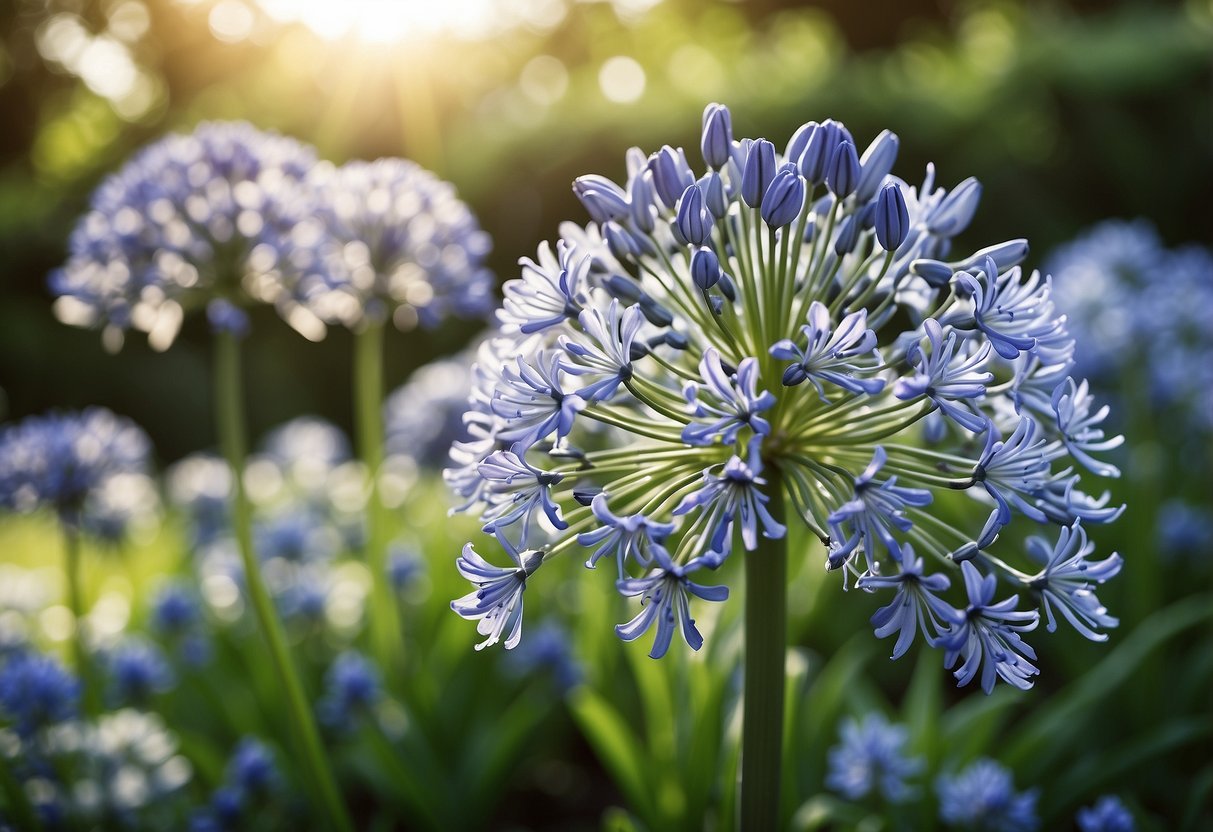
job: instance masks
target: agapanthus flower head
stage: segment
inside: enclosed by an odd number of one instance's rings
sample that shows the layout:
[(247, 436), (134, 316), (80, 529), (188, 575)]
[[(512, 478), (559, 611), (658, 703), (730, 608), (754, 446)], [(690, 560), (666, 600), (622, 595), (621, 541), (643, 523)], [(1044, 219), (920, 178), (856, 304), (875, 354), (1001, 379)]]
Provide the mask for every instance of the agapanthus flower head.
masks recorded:
[(52, 657), (29, 651), (22, 651), (9, 656), (0, 667), (0, 719), (11, 724), (19, 735), (27, 736), (38, 730), (71, 718), (77, 713), (80, 685), (74, 676)]
[(1120, 799), (1114, 795), (1104, 795), (1098, 799), (1093, 806), (1082, 808), (1077, 814), (1075, 820), (1081, 832), (1134, 832), (1136, 825), (1133, 817)]
[(406, 330), (418, 325), (430, 328), (451, 317), (474, 318), (487, 316), (495, 305), (492, 273), (483, 265), (492, 243), (466, 204), (457, 197), (454, 186), (407, 159), (385, 158), (372, 162), (352, 161), (338, 167), (326, 164), (315, 166), (306, 183), (316, 202), (315, 227), (296, 229), (296, 236), (317, 237), (317, 243), (276, 264), (277, 282), (266, 295), (305, 336), (330, 323), (358, 329), (365, 321), (390, 315), (397, 326)]
[(241, 334), (248, 326), (239, 308), (259, 292), (257, 285), (280, 259), (300, 256), (295, 250), (307, 248), (293, 231), (315, 212), (302, 180), (317, 161), (313, 149), (295, 140), (242, 122), (204, 122), (188, 134), (171, 134), (145, 147), (94, 191), (90, 207), (71, 235), (69, 261), (49, 278), (57, 316), (67, 324), (106, 328), (111, 341), (121, 342), (121, 332), (133, 328), (148, 333), (153, 348), (167, 348), (175, 337), (187, 309), (214, 304), (207, 312), (215, 329)]
[(153, 696), (170, 690), (176, 683), (175, 675), (160, 650), (150, 643), (140, 640), (131, 639), (113, 649), (107, 659), (110, 698), (116, 703), (123, 706), (145, 706)]
[[(42, 508), (55, 511), (65, 523), (82, 526), (89, 522), (108, 536), (118, 536), (133, 514), (122, 510), (121, 494), (105, 493), (110, 487), (122, 492), (124, 484), (114, 480), (131, 475), (143, 476), (149, 465), (151, 443), (145, 433), (131, 421), (102, 408), (93, 407), (81, 412), (53, 412), (0, 428), (0, 507), (23, 512)], [(137, 489), (137, 483), (127, 480), (124, 485)]]
[(365, 656), (353, 651), (346, 651), (338, 656), (329, 669), (325, 678), (325, 691), (317, 706), (322, 719), (328, 724), (336, 728), (346, 727), (356, 715), (368, 712), (382, 696), (381, 684), (378, 670)]
[(468, 439), (468, 431), (462, 419), (472, 383), (469, 357), (436, 360), (415, 370), (404, 383), (388, 396), (384, 405), (384, 418), (386, 453), (390, 456), (407, 457), (423, 468), (441, 469), (452, 443)]
[[(847, 127), (833, 120), (806, 123), (783, 146), (764, 139), (738, 139), (728, 109), (714, 103), (705, 111), (701, 171), (679, 148), (627, 152), (626, 183), (596, 175), (578, 178), (573, 189), (593, 220), (585, 227), (569, 223), (504, 287), (497, 331), (477, 353), (464, 439), (453, 446), (447, 481), (515, 561), (499, 568), (469, 546), (457, 563), (476, 589), (453, 605), (492, 642), (518, 642), (523, 588), (540, 580), (545, 561), (577, 549), (589, 565), (610, 556), (618, 591), (640, 603), (639, 615), (616, 630), (627, 641), (655, 631), (652, 656), (665, 654), (678, 634), (695, 650), (703, 641), (694, 617), (728, 592), (706, 577), (728, 557), (745, 557), (798, 523), (821, 540), (823, 565), (843, 569), (870, 593), (895, 593), (872, 620), (879, 636), (897, 635), (894, 656), (904, 654), (917, 634), (963, 661), (960, 680), (1002, 678), (1024, 685), (1032, 649), (1019, 638), (1038, 613), (1016, 609), (1017, 599), (1033, 597), (1033, 575), (999, 544), (999, 532), (1018, 516), (1064, 528), (1114, 520), (1120, 509), (1082, 491), (1073, 459), (1095, 477), (1115, 472), (1098, 457), (1117, 442), (1100, 424), (1106, 414), (1079, 379), (1071, 379), (1073, 343), (1051, 297), (1050, 279), (1022, 268), (1028, 244), (1016, 238), (955, 257), (953, 249), (978, 207), (982, 186), (969, 178), (950, 191), (938, 185), (933, 165), (918, 186), (892, 175), (899, 140), (886, 130), (862, 153)], [(969, 512), (939, 511), (937, 495), (965, 491), (975, 501)], [(989, 595), (1000, 577), (1013, 588), (1004, 602)], [(1069, 579), (1056, 573), (1051, 584), (1073, 601)]]
[(829, 769), (825, 785), (851, 800), (858, 800), (875, 794), (892, 803), (904, 801), (915, 792), (906, 781), (920, 772), (924, 761), (907, 753), (908, 732), (904, 727), (890, 723), (877, 713), (871, 713), (861, 720), (847, 719), (841, 726), (841, 742), (829, 750)]
[(957, 828), (979, 832), (1033, 832), (1040, 827), (1035, 808), (1037, 797), (1036, 789), (1017, 793), (1010, 771), (993, 760), (983, 758), (974, 762), (958, 774), (941, 776), (935, 784), (940, 803), (940, 817), (946, 823)]

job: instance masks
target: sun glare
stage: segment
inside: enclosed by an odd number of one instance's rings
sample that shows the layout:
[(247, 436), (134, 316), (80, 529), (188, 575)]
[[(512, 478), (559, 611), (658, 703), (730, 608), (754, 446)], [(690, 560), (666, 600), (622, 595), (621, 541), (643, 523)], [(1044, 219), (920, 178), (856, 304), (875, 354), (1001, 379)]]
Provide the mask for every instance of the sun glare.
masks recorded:
[(559, 23), (566, 10), (564, 0), (258, 0), (259, 5), (272, 17), (282, 22), (300, 22), (326, 39), (358, 38), (362, 40), (388, 43), (444, 34), (467, 38), (483, 38), (516, 26), (525, 26), (547, 29)]

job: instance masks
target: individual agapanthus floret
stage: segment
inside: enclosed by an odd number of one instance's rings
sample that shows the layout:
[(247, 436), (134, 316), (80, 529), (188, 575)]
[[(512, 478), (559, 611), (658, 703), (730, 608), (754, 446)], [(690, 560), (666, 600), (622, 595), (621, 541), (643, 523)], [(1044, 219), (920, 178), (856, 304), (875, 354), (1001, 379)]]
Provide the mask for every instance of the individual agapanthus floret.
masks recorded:
[(1075, 820), (1081, 832), (1133, 832), (1136, 828), (1133, 816), (1118, 797), (1114, 795), (1104, 795), (1098, 799), (1094, 805), (1080, 809), (1076, 815)]
[(503, 307), (498, 313), (498, 318), (507, 333), (513, 328), (525, 335), (556, 327), (571, 318), (577, 318), (587, 300), (588, 274), (593, 262), (588, 252), (580, 251), (571, 244), (563, 240), (558, 243), (555, 255), (546, 241), (538, 250), (538, 262), (528, 258), (521, 259), (522, 277), (507, 281), (503, 288)]
[[(560, 530), (568, 527), (562, 518), (558, 504), (552, 499), (551, 487), (560, 482), (563, 476), (540, 470), (513, 451), (499, 451), (491, 455), (480, 464), (480, 473), (489, 487), (485, 496), (488, 508), (482, 518), (485, 522), (484, 530), (493, 533), (511, 551), (523, 550), (532, 538), (532, 525), (537, 514), (542, 513), (554, 528)], [(510, 542), (504, 530), (521, 520), (517, 543)]]
[(456, 564), (460, 574), (476, 586), (475, 590), (452, 603), (452, 609), (464, 618), (479, 621), (477, 631), (487, 638), (475, 648), (479, 650), (503, 640), (507, 649), (517, 645), (521, 637), (524, 592), (527, 580), (542, 563), (543, 553), (535, 550), (512, 555), (516, 565), (511, 568), (496, 567), (484, 560), (468, 542)]
[[(499, 329), (477, 352), (463, 440), (453, 445), (447, 482), (516, 561), (511, 570), (461, 558), (484, 573), (482, 591), (459, 603), (492, 642), (514, 634), (521, 589), (533, 570), (522, 569), (521, 551), (542, 548), (533, 561), (566, 555), (615, 559), (618, 581), (653, 581), (653, 570), (714, 562), (739, 547), (758, 559), (796, 523), (824, 544), (829, 560), (870, 590), (896, 589), (873, 622), (880, 637), (896, 635), (895, 655), (904, 655), (919, 629), (933, 648), (958, 631), (1001, 632), (987, 615), (1013, 614), (1008, 607), (958, 598), (959, 566), (1022, 583), (1041, 566), (1017, 567), (1025, 553), (999, 545), (999, 532), (1018, 516), (1064, 526), (1114, 520), (1121, 510), (1085, 483), (1107, 469), (1078, 473), (1051, 400), (1079, 349), (1051, 301), (1049, 279), (1020, 269), (1029, 247), (1021, 238), (960, 250), (953, 239), (971, 223), (982, 192), (975, 179), (940, 188), (933, 165), (916, 186), (893, 175), (899, 140), (884, 132), (863, 153), (845, 126), (831, 119), (803, 124), (785, 144), (735, 136), (727, 109), (715, 104), (705, 110), (700, 148), (706, 166), (694, 168), (681, 148), (626, 152), (626, 182), (595, 175), (577, 179), (573, 190), (591, 216), (589, 226), (567, 223), (506, 288)], [(1087, 413), (1075, 407), (1071, 443), (1079, 451), (1094, 441)], [(966, 490), (980, 508), (942, 511), (938, 495)], [(490, 583), (504, 605), (481, 601)], [(956, 609), (981, 609), (973, 626)]]
[(11, 724), (19, 735), (28, 736), (38, 730), (71, 718), (77, 713), (80, 685), (76, 678), (53, 658), (33, 652), (22, 652), (11, 656), (0, 665), (0, 717)]
[(138, 706), (145, 705), (156, 695), (172, 689), (176, 682), (175, 676), (160, 650), (148, 643), (137, 640), (130, 640), (114, 649), (108, 657), (107, 663), (111, 698), (116, 704)]
[(743, 360), (736, 370), (735, 379), (722, 368), (719, 352), (710, 348), (705, 352), (699, 368), (704, 384), (688, 383), (683, 392), (688, 404), (688, 412), (698, 419), (710, 419), (709, 423), (693, 422), (682, 430), (682, 440), (690, 445), (709, 445), (718, 440), (725, 445), (735, 445), (741, 430), (747, 427), (756, 435), (767, 435), (770, 431), (770, 424), (758, 414), (774, 406), (775, 397), (764, 389), (760, 394), (757, 388), (759, 371), (757, 360), (751, 357)]
[(260, 453), (268, 458), (287, 473), (296, 477), (309, 477), (315, 471), (325, 472), (351, 459), (350, 443), (344, 432), (334, 424), (314, 416), (303, 416), (291, 420), (271, 430), (263, 439), (260, 445)]
[(1025, 415), (1018, 422), (1011, 436), (1005, 442), (992, 424), (987, 428), (986, 446), (975, 468), (974, 480), (982, 485), (996, 505), (977, 541), (978, 548), (985, 548), (993, 542), (999, 530), (1012, 520), (1012, 505), (1039, 522), (1043, 522), (1047, 519), (1041, 511), (1025, 501), (1021, 494), (1031, 494), (1044, 488), (1048, 479), (1049, 459), (1046, 453), (1047, 442), (1034, 420)]
[(984, 691), (990, 693), (998, 677), (1019, 689), (1029, 689), (1039, 671), (1029, 660), (1036, 660), (1035, 651), (1018, 634), (1036, 629), (1040, 616), (1034, 611), (1021, 611), (1016, 609), (1018, 597), (1014, 596), (994, 602), (998, 579), (992, 574), (983, 576), (970, 560), (961, 563), (969, 604), (962, 612), (963, 618), (940, 637), (939, 642), (946, 649), (945, 666), (953, 667), (959, 657), (963, 664), (953, 672), (960, 686), (968, 685), (980, 673), (980, 683)]
[(902, 802), (911, 797), (916, 790), (905, 781), (920, 773), (924, 761), (907, 753), (908, 732), (903, 726), (891, 724), (880, 714), (872, 713), (859, 720), (849, 718), (843, 722), (840, 732), (841, 742), (829, 750), (829, 770), (826, 777), (826, 786), (850, 800), (859, 800), (876, 794), (892, 803)]
[[(87, 327), (105, 326), (109, 343), (120, 343), (121, 333), (130, 327), (147, 333), (154, 348), (167, 348), (175, 338), (187, 309), (219, 301), (240, 306), (279, 260), (303, 258), (311, 250), (311, 238), (293, 233), (314, 215), (314, 202), (301, 180), (317, 161), (313, 149), (292, 139), (242, 123), (209, 122), (198, 125), (191, 134), (172, 134), (147, 146), (95, 190), (89, 210), (72, 233), (68, 263), (50, 276), (50, 287), (57, 297), (55, 313), (65, 323)], [(235, 318), (215, 306), (215, 324), (231, 332)]]
[(611, 399), (620, 384), (626, 383), (632, 377), (633, 347), (645, 320), (639, 305), (630, 306), (620, 312), (618, 300), (613, 300), (605, 312), (596, 309), (584, 310), (579, 317), (579, 321), (588, 338), (589, 344), (562, 336), (561, 344), (572, 358), (561, 365), (564, 371), (574, 375), (588, 375), (599, 379), (577, 391), (578, 395), (588, 400)]
[(354, 651), (347, 651), (340, 654), (329, 668), (325, 677), (325, 692), (316, 706), (321, 718), (326, 724), (339, 729), (347, 727), (352, 719), (360, 714), (366, 713), (375, 705), (382, 695), (381, 683), (378, 670), (366, 657)]
[(102, 408), (91, 408), (78, 413), (52, 413), (30, 417), (19, 423), (0, 428), (0, 507), (23, 512), (43, 508), (55, 511), (64, 523), (81, 524), (88, 502), (114, 477), (127, 474), (142, 474), (148, 468), (151, 445), (145, 433), (131, 421)]
[(828, 553), (827, 568), (836, 569), (848, 563), (853, 555), (861, 546), (867, 560), (867, 574), (877, 574), (877, 555), (873, 548), (879, 544), (895, 559), (900, 560), (900, 546), (893, 534), (892, 528), (904, 533), (914, 525), (905, 514), (908, 507), (920, 508), (930, 504), (933, 498), (928, 490), (898, 486), (896, 475), (878, 483), (875, 478), (888, 461), (888, 454), (881, 445), (875, 449), (871, 462), (859, 476), (854, 479), (854, 497), (829, 514), (828, 522), (833, 538), (839, 545)]
[(720, 556), (710, 553), (682, 564), (674, 563), (664, 549), (657, 547), (654, 551), (656, 567), (644, 577), (621, 579), (616, 585), (623, 596), (641, 598), (642, 611), (627, 623), (615, 626), (617, 635), (625, 641), (633, 641), (645, 634), (655, 625), (656, 633), (649, 655), (655, 659), (663, 657), (670, 647), (676, 630), (680, 632), (688, 645), (694, 650), (699, 650), (704, 641), (690, 614), (690, 595), (708, 601), (720, 602), (727, 599), (729, 592), (726, 586), (704, 586), (691, 581), (687, 576), (703, 567), (716, 568), (720, 562)]
[(947, 590), (951, 582), (945, 574), (925, 575), (923, 559), (916, 556), (910, 544), (902, 544), (900, 548), (900, 572), (896, 575), (865, 575), (858, 580), (857, 587), (869, 591), (894, 587), (896, 592), (892, 601), (873, 615), (871, 619), (877, 638), (885, 638), (894, 633), (898, 634), (891, 657), (896, 660), (907, 652), (920, 630), (929, 645), (935, 645), (943, 633), (960, 622), (961, 612), (939, 598), (937, 594)]
[(1119, 435), (1108, 438), (1099, 426), (1106, 418), (1110, 410), (1106, 404), (1091, 414), (1093, 400), (1086, 379), (1077, 384), (1070, 377), (1063, 384), (1058, 386), (1052, 395), (1052, 405), (1057, 417), (1059, 431), (1066, 448), (1075, 459), (1097, 475), (1105, 477), (1116, 477), (1120, 474), (1118, 467), (1092, 458), (1091, 453), (1111, 450), (1123, 444), (1124, 437)]
[(786, 527), (772, 516), (767, 506), (771, 498), (760, 489), (766, 482), (761, 476), (762, 466), (760, 457), (751, 451), (748, 462), (735, 455), (722, 465), (719, 474), (713, 474), (710, 469), (703, 471), (703, 486), (686, 496), (673, 510), (673, 515), (678, 516), (699, 511), (695, 524), (700, 530), (700, 541), (707, 544), (707, 553), (724, 556), (730, 553), (735, 524), (739, 528), (746, 551), (752, 551), (757, 547), (759, 533), (768, 538), (778, 538), (786, 534)]
[(1109, 637), (1095, 629), (1116, 627), (1119, 621), (1110, 615), (1096, 596), (1094, 589), (1119, 573), (1124, 560), (1115, 553), (1100, 561), (1088, 561), (1095, 548), (1078, 520), (1073, 526), (1063, 528), (1055, 545), (1040, 537), (1030, 537), (1027, 542), (1029, 553), (1044, 565), (1042, 570), (1028, 581), (1028, 585), (1040, 594), (1049, 632), (1057, 631), (1054, 608), (1083, 636), (1094, 641), (1104, 641)]
[(571, 432), (575, 415), (585, 407), (585, 400), (580, 396), (563, 389), (562, 353), (554, 349), (540, 354), (534, 367), (527, 364), (521, 357), (517, 358), (514, 367), (505, 366), (501, 372), (505, 386), (496, 389), (492, 405), (494, 414), (502, 420), (505, 426), (497, 435), (501, 440), (513, 443), (525, 449), (555, 433), (558, 442)]
[(885, 382), (878, 378), (860, 378), (858, 374), (875, 372), (878, 362), (870, 359), (876, 355), (876, 334), (866, 327), (866, 310), (859, 310), (846, 316), (836, 328), (832, 326), (827, 306), (814, 300), (808, 311), (808, 324), (800, 328), (808, 347), (803, 347), (789, 338), (780, 341), (770, 348), (771, 355), (782, 360), (792, 360), (796, 362), (785, 369), (783, 379), (784, 386), (794, 386), (808, 380), (814, 385), (823, 401), (828, 401), (822, 382), (829, 382), (853, 394), (875, 394), (883, 389)]
[(602, 526), (589, 532), (579, 534), (577, 540), (580, 545), (587, 548), (596, 547), (586, 562), (587, 567), (593, 568), (601, 557), (607, 554), (614, 553), (618, 568), (619, 578), (623, 579), (625, 568), (629, 562), (647, 567), (653, 562), (655, 550), (662, 548), (664, 542), (675, 530), (675, 524), (656, 522), (641, 514), (618, 517), (608, 508), (608, 496), (604, 493), (598, 493), (591, 502), (592, 513)]
[(973, 408), (972, 401), (985, 395), (987, 386), (994, 378), (993, 374), (982, 369), (985, 365), (991, 349), (988, 342), (974, 352), (966, 353), (958, 331), (950, 330), (945, 337), (943, 329), (935, 319), (927, 319), (923, 325), (930, 348), (930, 354), (923, 353), (921, 342), (915, 341), (907, 351), (906, 360), (918, 370), (915, 376), (900, 379), (894, 387), (894, 394), (898, 399), (911, 400), (924, 395), (945, 415), (969, 431), (978, 433), (984, 430), (987, 422), (986, 417)]
[(1011, 772), (993, 760), (983, 758), (974, 762), (958, 774), (941, 776), (935, 784), (940, 803), (940, 818), (950, 826), (974, 832), (1033, 832), (1040, 827), (1036, 812), (1037, 791), (1016, 792)]
[(325, 323), (357, 328), (369, 316), (390, 314), (399, 328), (433, 327), (449, 317), (485, 317), (494, 307), (492, 275), (483, 263), (492, 243), (466, 204), (457, 198), (454, 186), (407, 159), (385, 158), (371, 162), (351, 161), (337, 168), (323, 163), (310, 171), (306, 185), (314, 192), (320, 244), (317, 259), (300, 270), (298, 261), (279, 263), (281, 294), (269, 299), (293, 309), (303, 309)]

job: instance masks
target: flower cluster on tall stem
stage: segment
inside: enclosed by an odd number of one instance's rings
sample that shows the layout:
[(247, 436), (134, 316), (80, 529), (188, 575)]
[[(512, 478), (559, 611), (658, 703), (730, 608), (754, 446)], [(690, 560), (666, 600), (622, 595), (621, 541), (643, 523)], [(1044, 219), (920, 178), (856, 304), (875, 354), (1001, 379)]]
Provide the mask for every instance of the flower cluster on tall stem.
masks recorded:
[[(891, 175), (899, 139), (883, 132), (861, 156), (850, 132), (836, 120), (804, 124), (781, 149), (766, 139), (735, 139), (728, 109), (713, 103), (704, 113), (700, 168), (679, 148), (628, 152), (626, 182), (586, 175), (573, 188), (593, 221), (586, 227), (565, 223), (555, 249), (546, 244), (505, 287), (497, 334), (481, 346), (467, 418), (468, 439), (455, 444), (447, 481), (512, 553), (527, 552), (528, 564), (503, 604), (543, 578), (543, 564), (562, 554), (596, 550), (618, 530), (619, 591), (641, 603), (642, 614), (617, 630), (628, 641), (654, 632), (653, 657), (666, 653), (675, 630), (696, 650), (703, 632), (694, 619), (725, 598), (710, 572), (730, 556), (752, 559), (770, 564), (789, 523), (800, 523), (820, 539), (822, 562), (878, 596), (894, 589), (899, 599), (873, 617), (879, 636), (900, 633), (895, 653), (904, 653), (915, 632), (945, 652), (961, 685), (979, 677), (987, 693), (998, 677), (1026, 688), (1037, 671), (1021, 635), (1037, 625), (1037, 610), (1019, 608), (1020, 598), (1055, 609), (1089, 611), (1079, 622), (1109, 627), (1078, 564), (1046, 585), (1013, 565), (1019, 554), (1000, 544), (1000, 533), (1018, 514), (1070, 536), (1081, 523), (1110, 522), (1120, 511), (1081, 490), (1074, 463), (1101, 477), (1116, 473), (1092, 455), (1111, 447), (1084, 387), (1069, 378), (1074, 345), (1052, 303), (1048, 278), (1021, 270), (1027, 242), (1012, 239), (957, 258), (952, 243), (977, 210), (982, 188), (971, 178), (948, 190), (939, 186), (933, 165), (917, 186)], [(499, 585), (472, 573), (474, 604), (461, 600), (455, 611), (480, 618)], [(967, 492), (975, 508), (955, 521), (936, 509), (938, 493)], [(521, 390), (514, 378), (542, 373), (543, 389)], [(747, 597), (781, 616), (783, 598)], [(968, 598), (947, 600), (952, 587), (965, 587)], [(508, 647), (523, 637), (512, 618)]]

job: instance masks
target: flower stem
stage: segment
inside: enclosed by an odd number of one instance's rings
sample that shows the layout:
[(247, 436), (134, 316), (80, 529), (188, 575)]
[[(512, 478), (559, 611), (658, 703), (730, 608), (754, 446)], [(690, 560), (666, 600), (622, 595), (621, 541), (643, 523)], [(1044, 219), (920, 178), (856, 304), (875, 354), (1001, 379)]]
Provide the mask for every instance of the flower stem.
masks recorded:
[[(787, 547), (785, 537), (778, 539), (760, 538), (758, 548), (745, 554), (745, 635), (743, 725), (741, 767), (740, 829), (744, 832), (779, 829), (785, 674), (787, 601)], [(769, 508), (774, 519), (782, 524), (785, 519), (783, 476), (776, 467), (768, 467), (765, 472), (768, 483), (765, 490), (771, 497)]]
[(99, 692), (91, 664), (86, 642), (85, 607), (81, 582), (81, 541), (78, 529), (66, 522), (62, 524), (63, 530), (68, 604), (73, 617), (72, 646), (75, 669), (81, 683), (84, 709), (87, 714), (97, 714), (100, 709)]
[(265, 585), (253, 548), (251, 525), (251, 511), (242, 483), (242, 474), (246, 448), (239, 342), (232, 333), (217, 333), (214, 382), (217, 428), (221, 447), (232, 473), (232, 514), (233, 526), (243, 564), (248, 594), (259, 626), (265, 638), (292, 718), (306, 766), (310, 773), (314, 789), (309, 789), (333, 828), (342, 832), (352, 832), (353, 827), (343, 804), (300, 680), (289, 652), (284, 632)]
[(387, 579), (388, 521), (380, 497), (378, 483), (384, 456), (383, 395), (383, 372), (384, 322), (372, 321), (355, 334), (354, 355), (354, 399), (358, 452), (365, 467), (369, 485), (366, 508), (366, 557), (372, 580), (369, 628), (373, 652), (384, 671), (389, 673), (402, 657), (403, 647), (396, 604)]

